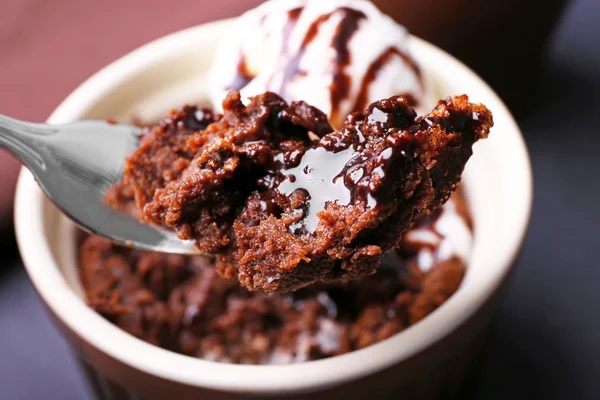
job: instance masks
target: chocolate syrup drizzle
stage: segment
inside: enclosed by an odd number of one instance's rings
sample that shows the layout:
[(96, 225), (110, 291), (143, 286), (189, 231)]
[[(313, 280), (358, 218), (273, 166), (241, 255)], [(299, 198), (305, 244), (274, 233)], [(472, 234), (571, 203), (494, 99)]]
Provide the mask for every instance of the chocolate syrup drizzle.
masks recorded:
[[(348, 47), (349, 41), (358, 28), (360, 20), (367, 17), (363, 12), (345, 7), (341, 7), (330, 13), (321, 15), (311, 23), (305, 34), (299, 49), (285, 66), (279, 93), (285, 97), (286, 85), (297, 76), (301, 76), (307, 73), (299, 67), (307, 48), (316, 37), (322, 24), (326, 22), (336, 13), (342, 13), (343, 16), (337, 28), (331, 44), (335, 50), (336, 58), (336, 63), (334, 63), (333, 80), (330, 90), (331, 101), (332, 105), (331, 119), (336, 119), (341, 101), (348, 96), (351, 84), (351, 77), (344, 71), (351, 61), (351, 54)], [(287, 42), (301, 13), (301, 9), (296, 9), (288, 12), (288, 22), (284, 28), (282, 55), (285, 56), (287, 52)]]
[[(307, 199), (301, 210), (302, 216), (299, 222), (289, 227), (292, 232), (304, 231), (313, 234), (319, 223), (318, 213), (326, 208), (327, 203), (336, 203), (341, 206), (359, 202), (370, 208), (377, 207), (381, 200), (386, 204), (394, 194), (381, 189), (386, 187), (386, 181), (394, 178), (395, 174), (403, 174), (407, 164), (414, 158), (423, 138), (417, 137), (410, 132), (422, 128), (414, 121), (415, 115), (413, 109), (399, 110), (385, 110), (372, 105), (366, 115), (352, 114), (347, 121), (344, 130), (331, 133), (323, 137), (302, 154), (296, 154), (291, 158), (282, 153), (277, 156), (275, 162), (277, 166), (279, 183), (274, 186), (281, 195), (289, 196), (298, 191)], [(390, 129), (404, 133), (390, 136), (385, 135)], [(374, 143), (382, 141), (386, 143), (383, 149)], [(370, 138), (365, 138), (362, 130), (369, 132)]]
[[(287, 11), (287, 19), (282, 30), (281, 60), (286, 60), (281, 77), (281, 81), (274, 85), (273, 76), (269, 77), (266, 86), (268, 90), (274, 91), (287, 99), (287, 85), (297, 77), (306, 75), (308, 73), (300, 67), (308, 47), (316, 38), (322, 26), (335, 15), (342, 15), (331, 41), (331, 46), (334, 50), (335, 60), (332, 64), (332, 82), (329, 88), (330, 92), (331, 110), (330, 120), (335, 121), (341, 120), (340, 110), (342, 102), (349, 97), (352, 84), (352, 79), (346, 70), (352, 61), (352, 55), (349, 48), (349, 44), (353, 36), (359, 29), (360, 21), (367, 18), (363, 12), (349, 7), (340, 7), (327, 14), (322, 14), (311, 23), (304, 34), (299, 48), (293, 52), (289, 48), (290, 39), (303, 12), (303, 6)], [(396, 57), (400, 57), (413, 71), (422, 88), (423, 84), (420, 69), (410, 56), (396, 47), (389, 47), (369, 66), (361, 83), (357, 97), (351, 112), (357, 111), (362, 112), (369, 103), (369, 89), (382, 69)], [(245, 58), (241, 53), (237, 70), (237, 74), (226, 89), (233, 90), (239, 90), (248, 84), (254, 77), (248, 70)], [(410, 105), (414, 107), (418, 103), (414, 97), (409, 94), (405, 94), (411, 100)]]
[(344, 7), (337, 10), (343, 12), (344, 16), (338, 27), (332, 41), (332, 45), (335, 50), (336, 56), (335, 70), (333, 72), (333, 81), (330, 89), (332, 106), (331, 115), (332, 120), (338, 120), (340, 102), (347, 97), (351, 86), (351, 78), (345, 71), (346, 67), (351, 63), (351, 54), (348, 47), (351, 38), (358, 28), (361, 19), (366, 18), (365, 14), (360, 11), (353, 9)]
[(254, 75), (249, 72), (247, 65), (245, 56), (241, 53), (239, 62), (237, 67), (236, 74), (232, 80), (226, 88), (228, 90), (239, 90), (247, 85), (254, 79)]
[[(361, 84), (361, 86), (352, 110), (354, 112), (363, 112), (369, 103), (369, 90), (371, 85), (376, 79), (379, 73), (395, 56), (399, 56), (411, 69), (417, 78), (421, 87), (423, 87), (423, 83), (420, 69), (413, 59), (407, 54), (394, 47), (389, 47), (369, 66)], [(409, 100), (409, 104), (412, 108), (418, 106), (418, 101), (412, 96), (408, 94), (404, 94)]]
[[(285, 93), (287, 83), (293, 80), (295, 76), (307, 74), (306, 72), (300, 69), (299, 65), (304, 56), (306, 48), (314, 39), (319, 31), (320, 25), (327, 21), (332, 14), (325, 14), (320, 16), (314, 21), (310, 25), (304, 37), (300, 47), (296, 53), (285, 66), (283, 73), (283, 78), (281, 84), (280, 91), (281, 95)], [(297, 20), (289, 19), (284, 30), (284, 47), (282, 50), (282, 54), (287, 54), (287, 40), (292, 31), (291, 26), (295, 27)]]

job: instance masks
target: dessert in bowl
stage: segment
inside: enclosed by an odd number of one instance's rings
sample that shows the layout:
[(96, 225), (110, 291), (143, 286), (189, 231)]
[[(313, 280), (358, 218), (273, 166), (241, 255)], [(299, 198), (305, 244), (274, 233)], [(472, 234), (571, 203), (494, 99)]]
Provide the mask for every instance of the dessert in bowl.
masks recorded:
[[(237, 365), (196, 359), (150, 345), (117, 328), (86, 305), (84, 287), (79, 278), (77, 229), (56, 211), (43, 196), (27, 171), (23, 172), (18, 188), (16, 218), (19, 243), (27, 269), (41, 296), (96, 383), (100, 383), (101, 396), (118, 398), (130, 391), (147, 398), (190, 398), (201, 395), (287, 395), (380, 394), (395, 390), (399, 393), (418, 393), (418, 398), (435, 397), (447, 382), (460, 376), (455, 355), (463, 354), (486, 323), (502, 285), (506, 280), (526, 227), (531, 199), (531, 179), (527, 154), (517, 126), (501, 101), (477, 76), (446, 54), (414, 37), (407, 41), (412, 54), (440, 96), (467, 93), (473, 101), (484, 102), (494, 112), (495, 126), (489, 139), (475, 146), (474, 154), (464, 173), (462, 187), (473, 225), (473, 242), (465, 275), (457, 291), (443, 305), (416, 324), (378, 343), (341, 355), (330, 354), (330, 358), (287, 365)], [(206, 79), (220, 37), (231, 28), (232, 21), (223, 21), (180, 32), (145, 46), (108, 67), (83, 84), (54, 113), (49, 122), (65, 122), (72, 119), (113, 117), (123, 121), (135, 116), (145, 120), (158, 120), (168, 109), (186, 104), (201, 104), (209, 98)], [(248, 362), (241, 358), (227, 359), (231, 352), (191, 354), (214, 360)], [(327, 308), (328, 300), (321, 295), (320, 307)], [(301, 355), (296, 361), (306, 360), (306, 353), (295, 352)]]

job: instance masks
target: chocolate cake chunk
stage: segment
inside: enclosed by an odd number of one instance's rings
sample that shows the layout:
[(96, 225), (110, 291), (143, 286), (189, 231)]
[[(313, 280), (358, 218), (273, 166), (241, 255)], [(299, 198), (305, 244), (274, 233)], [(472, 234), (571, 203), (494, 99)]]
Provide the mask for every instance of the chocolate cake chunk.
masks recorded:
[[(200, 251), (216, 255), (218, 271), (225, 277), (237, 276), (242, 284), (252, 290), (272, 291), (291, 291), (316, 282), (354, 279), (374, 272), (385, 252), (397, 246), (403, 232), (410, 228), (417, 217), (427, 213), (443, 204), (455, 188), (475, 141), (486, 137), (492, 125), (492, 114), (483, 106), (469, 103), (466, 95), (440, 101), (431, 113), (418, 118), (405, 97), (398, 96), (372, 103), (363, 114), (356, 113), (349, 116), (342, 131), (333, 132), (322, 112), (302, 102), (288, 104), (276, 94), (268, 93), (254, 97), (246, 107), (236, 92), (231, 92), (223, 104), (224, 116), (212, 116), (215, 122), (191, 135), (185, 124), (166, 121), (154, 136), (145, 137), (145, 150), (139, 150), (127, 159), (126, 182), (133, 188), (146, 220), (175, 230), (181, 238), (196, 240)], [(171, 139), (158, 135), (170, 131)], [(321, 138), (312, 142), (310, 132)]]
[[(263, 178), (273, 162), (275, 155), (284, 152), (288, 154), (302, 154), (311, 141), (308, 135), (308, 128), (314, 129), (315, 134), (324, 134), (331, 131), (326, 118), (321, 112), (301, 102), (289, 106), (277, 95), (269, 93), (254, 98), (246, 108), (241, 101), (238, 92), (232, 92), (223, 103), (225, 113), (219, 121), (192, 136), (187, 140), (185, 149), (193, 158), (182, 172), (180, 178), (170, 182), (164, 187), (157, 190), (152, 201), (144, 206), (144, 216), (149, 221), (175, 229), (181, 238), (196, 240), (201, 252), (218, 253), (234, 248), (232, 226), (238, 212), (243, 206), (247, 198), (257, 187), (257, 181)], [(146, 183), (138, 178), (137, 154), (129, 158), (125, 176), (141, 192), (146, 191)]]
[(144, 284), (143, 279), (130, 267), (134, 261), (132, 257), (133, 252), (123, 248), (118, 247), (107, 240), (99, 237), (90, 237), (85, 240), (80, 250), (81, 282), (86, 291), (89, 305), (99, 313), (118, 326), (137, 337), (150, 343), (171, 349), (170, 338), (169, 309), (162, 303), (157, 295)]

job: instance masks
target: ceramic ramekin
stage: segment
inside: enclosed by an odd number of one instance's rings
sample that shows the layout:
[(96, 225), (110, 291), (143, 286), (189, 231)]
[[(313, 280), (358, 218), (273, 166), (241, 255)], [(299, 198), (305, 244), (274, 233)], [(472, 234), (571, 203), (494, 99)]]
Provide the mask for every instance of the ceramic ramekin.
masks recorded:
[[(432, 77), (442, 96), (467, 93), (473, 101), (484, 102), (494, 113), (495, 125), (489, 139), (476, 145), (474, 154), (466, 169), (463, 181), (475, 226), (475, 249), (464, 282), (456, 294), (424, 320), (389, 339), (359, 351), (328, 359), (284, 366), (253, 366), (216, 363), (179, 355), (150, 345), (118, 329), (86, 306), (77, 276), (75, 228), (44, 196), (27, 169), (21, 172), (16, 195), (16, 231), (21, 254), (29, 275), (50, 314), (71, 345), (99, 398), (114, 399), (142, 398), (169, 399), (224, 398), (246, 396), (331, 397), (358, 398), (392, 394), (404, 398), (433, 399), (453, 392), (476, 354), (482, 332), (489, 320), (523, 239), (529, 219), (532, 196), (532, 176), (527, 151), (518, 127), (502, 101), (477, 75), (445, 52), (417, 38), (411, 38), (411, 50), (418, 62)], [(146, 45), (103, 69), (80, 86), (53, 113), (48, 122), (61, 123), (78, 119), (114, 117), (124, 119), (132, 114), (150, 120), (183, 103), (197, 103), (205, 97), (204, 80), (218, 41), (231, 22), (221, 21), (181, 31)]]

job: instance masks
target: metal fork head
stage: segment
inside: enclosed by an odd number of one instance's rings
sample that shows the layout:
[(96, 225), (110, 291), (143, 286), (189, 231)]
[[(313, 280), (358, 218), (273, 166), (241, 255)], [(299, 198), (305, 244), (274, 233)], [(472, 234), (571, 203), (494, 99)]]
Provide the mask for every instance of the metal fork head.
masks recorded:
[(80, 121), (62, 125), (51, 125), (27, 123), (0, 116), (0, 145), (15, 154), (30, 170), (49, 199), (71, 219), (88, 232), (102, 236), (121, 244), (145, 250), (181, 254), (199, 254), (192, 242), (180, 240), (174, 233), (141, 222), (109, 207), (104, 201), (107, 190), (122, 179), (125, 159), (139, 144), (139, 138), (143, 131), (138, 127), (121, 124), (113, 124), (103, 121)]

